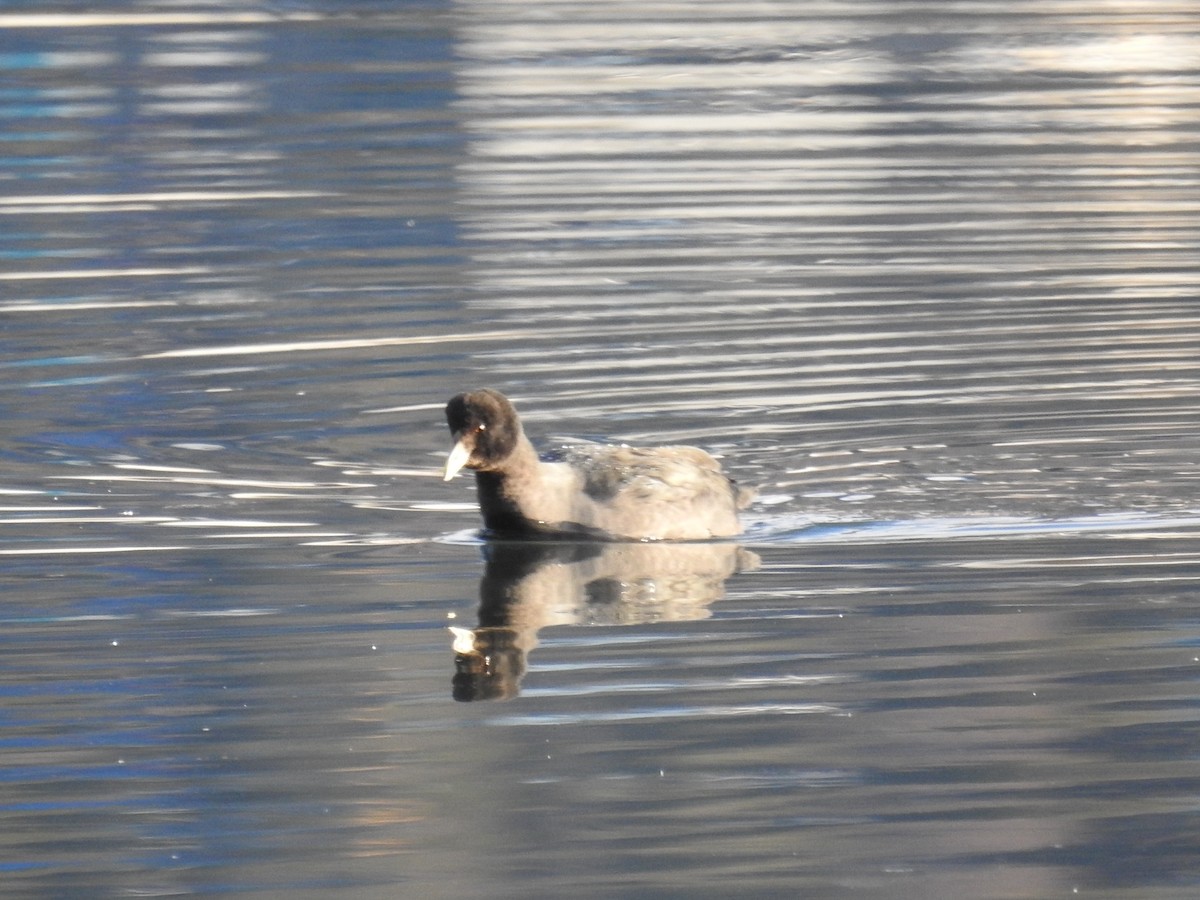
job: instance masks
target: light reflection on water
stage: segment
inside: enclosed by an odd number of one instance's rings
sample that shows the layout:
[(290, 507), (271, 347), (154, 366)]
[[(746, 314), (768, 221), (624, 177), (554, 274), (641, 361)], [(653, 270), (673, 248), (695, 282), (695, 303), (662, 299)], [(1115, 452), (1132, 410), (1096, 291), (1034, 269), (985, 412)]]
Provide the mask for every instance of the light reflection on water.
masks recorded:
[[(1199, 874), (1194, 765), (1198, 579), (1196, 260), (1200, 255), (1196, 105), (1200, 32), (1189, 4), (970, 4), (926, 14), (868, 6), (638, 4), (362, 3), (341, 10), (145, 10), (0, 16), (2, 147), (0, 506), (4, 891), (15, 896), (213, 894), (477, 896), (1018, 896), (1192, 897)], [(704, 444), (759, 494), (741, 547), (483, 547), (467, 487), (440, 482), (445, 398), (481, 383), (513, 395), (532, 434)], [(455, 656), (449, 625), (476, 636)]]

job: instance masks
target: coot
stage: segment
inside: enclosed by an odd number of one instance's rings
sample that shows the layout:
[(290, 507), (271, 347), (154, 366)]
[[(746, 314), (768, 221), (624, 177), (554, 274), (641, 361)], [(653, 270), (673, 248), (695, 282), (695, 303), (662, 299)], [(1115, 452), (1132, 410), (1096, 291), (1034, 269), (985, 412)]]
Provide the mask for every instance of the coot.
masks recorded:
[(597, 444), (572, 444), (541, 460), (523, 431), (517, 412), (507, 398), (495, 390), (484, 389), (456, 395), (446, 406), (447, 421), (455, 442), (445, 466), (444, 477), (448, 481), (464, 467), (474, 470), (485, 528), (501, 537), (566, 536), (572, 535), (629, 540), (682, 540), (732, 536), (741, 533), (737, 510), (749, 503), (752, 493), (738, 488), (712, 456), (698, 448), (683, 446), (650, 448)]

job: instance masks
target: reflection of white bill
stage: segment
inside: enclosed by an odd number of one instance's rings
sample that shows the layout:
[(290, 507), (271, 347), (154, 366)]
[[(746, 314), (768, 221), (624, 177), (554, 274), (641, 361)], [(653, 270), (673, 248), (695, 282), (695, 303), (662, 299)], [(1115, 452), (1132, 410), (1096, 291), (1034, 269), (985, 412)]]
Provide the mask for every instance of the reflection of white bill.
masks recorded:
[(453, 626), (448, 627), (454, 637), (452, 649), (456, 654), (469, 654), (474, 653), (476, 649), (475, 636), (473, 631), (469, 629)]

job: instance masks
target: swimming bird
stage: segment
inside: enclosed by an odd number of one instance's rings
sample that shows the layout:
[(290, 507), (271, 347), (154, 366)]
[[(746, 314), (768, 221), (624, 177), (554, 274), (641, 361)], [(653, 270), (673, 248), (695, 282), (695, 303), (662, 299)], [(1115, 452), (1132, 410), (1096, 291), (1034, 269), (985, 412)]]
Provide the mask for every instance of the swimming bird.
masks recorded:
[(542, 460), (524, 433), (518, 414), (508, 399), (493, 389), (483, 389), (454, 396), (446, 406), (446, 419), (455, 442), (443, 470), (447, 482), (464, 467), (474, 470), (479, 502), (486, 530), (503, 537), (576, 536), (632, 540), (683, 540), (733, 536), (741, 533), (737, 510), (748, 504), (753, 492), (741, 491), (713, 457), (699, 448), (684, 446), (649, 448), (587, 443), (571, 444)]

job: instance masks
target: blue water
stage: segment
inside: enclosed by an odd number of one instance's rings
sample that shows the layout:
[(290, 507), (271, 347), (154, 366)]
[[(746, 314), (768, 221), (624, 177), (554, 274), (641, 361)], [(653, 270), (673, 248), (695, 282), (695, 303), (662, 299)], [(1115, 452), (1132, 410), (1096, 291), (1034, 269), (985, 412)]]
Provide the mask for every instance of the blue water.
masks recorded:
[[(1200, 642), (1200, 365), (1197, 20), (1189, 4), (1158, 0), (1131, 8), (1023, 1), (925, 10), (854, 5), (387, 3), (352, 2), (332, 8), (308, 3), (188, 7), (129, 3), (89, 13), (58, 4), (0, 12), (0, 334), (0, 587), (0, 896), (548, 897), (1193, 897), (1200, 877), (1195, 758)], [(703, 445), (758, 494), (739, 544), (486, 546), (468, 479), (442, 483), (446, 398), (484, 384), (513, 396), (532, 436)]]

